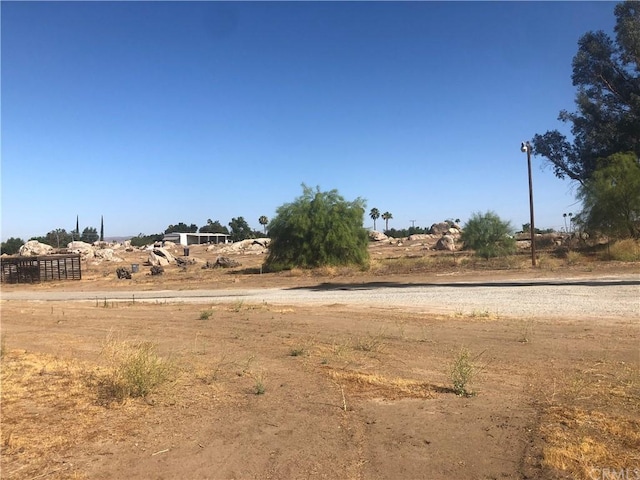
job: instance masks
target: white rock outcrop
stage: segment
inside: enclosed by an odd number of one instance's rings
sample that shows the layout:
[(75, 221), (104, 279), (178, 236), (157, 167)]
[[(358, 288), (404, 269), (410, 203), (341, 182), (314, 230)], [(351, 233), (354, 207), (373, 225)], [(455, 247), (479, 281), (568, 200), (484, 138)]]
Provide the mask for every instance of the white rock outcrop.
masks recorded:
[(253, 254), (261, 254), (266, 253), (271, 240), (268, 238), (260, 238), (256, 239), (247, 239), (224, 246), (219, 251), (220, 253)]
[(155, 247), (152, 252), (154, 254), (157, 256), (162, 257), (166, 259), (168, 263), (167, 264), (175, 262), (175, 258), (166, 248), (160, 247)]
[(124, 259), (117, 257), (114, 253), (113, 249), (101, 248), (99, 249), (95, 249), (94, 252), (95, 258), (102, 261), (118, 262), (122, 262)]
[(152, 266), (168, 266), (169, 262), (166, 258), (151, 251), (148, 256), (148, 263)]
[(369, 239), (372, 241), (385, 241), (389, 239), (389, 237), (383, 233), (375, 230), (371, 230), (373, 231), (369, 231)]
[(453, 236), (448, 234), (442, 236), (438, 241), (435, 246), (436, 250), (442, 250), (455, 251), (455, 240)]
[(94, 258), (95, 256), (94, 249), (92, 245), (88, 243), (80, 241), (73, 241), (67, 244), (67, 248), (70, 253), (79, 253), (82, 261), (86, 261)]
[(53, 247), (47, 244), (41, 243), (35, 240), (30, 240), (20, 247), (19, 251), (19, 255), (24, 256), (30, 256), (47, 255), (52, 253)]

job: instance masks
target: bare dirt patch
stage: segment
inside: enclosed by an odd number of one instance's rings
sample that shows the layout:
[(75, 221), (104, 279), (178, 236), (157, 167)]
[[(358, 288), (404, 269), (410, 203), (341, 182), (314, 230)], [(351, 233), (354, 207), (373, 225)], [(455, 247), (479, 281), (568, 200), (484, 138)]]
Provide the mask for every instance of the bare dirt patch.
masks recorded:
[[(445, 315), (343, 305), (297, 306), (237, 303), (46, 302), (2, 301), (2, 478), (428, 478), (432, 479), (555, 478), (608, 478), (601, 473), (640, 468), (640, 425), (639, 330), (637, 318), (611, 323), (576, 318), (527, 320), (468, 313)], [(139, 272), (131, 281), (115, 280), (115, 264), (89, 267), (83, 281), (29, 286), (5, 286), (15, 290), (132, 288), (222, 288), (239, 286), (312, 285), (339, 278), (341, 282), (387, 279), (413, 281), (427, 275), (504, 278), (523, 275), (523, 270), (466, 271), (453, 262), (448, 269), (424, 259), (416, 273), (398, 268), (396, 261), (405, 262), (406, 255), (380, 261), (373, 272), (330, 271), (259, 274), (260, 256), (247, 256), (235, 271), (170, 268), (162, 279)], [(148, 342), (172, 367), (171, 375), (148, 395), (135, 398), (110, 398), (101, 387), (114, 369), (104, 347), (113, 338), (134, 345)], [(453, 394), (450, 368), (462, 346), (478, 358), (479, 372), (469, 386), (476, 396), (463, 397)], [(573, 276), (594, 268), (593, 264), (574, 267)], [(558, 270), (539, 270), (531, 275), (558, 275)]]

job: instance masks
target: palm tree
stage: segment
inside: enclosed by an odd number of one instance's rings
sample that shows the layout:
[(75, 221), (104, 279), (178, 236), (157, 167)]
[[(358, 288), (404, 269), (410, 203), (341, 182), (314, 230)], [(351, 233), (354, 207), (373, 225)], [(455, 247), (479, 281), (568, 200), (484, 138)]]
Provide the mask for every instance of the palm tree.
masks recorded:
[(259, 222), (263, 227), (265, 235), (266, 233), (266, 227), (269, 221), (267, 217), (263, 215), (259, 217)]
[(386, 212), (381, 215), (381, 216), (385, 221), (385, 231), (387, 231), (389, 230), (388, 225), (388, 221), (393, 218), (392, 214), (390, 212)]
[(372, 208), (369, 215), (373, 219), (374, 225), (374, 232), (376, 229), (376, 220), (380, 217), (380, 213), (378, 209), (376, 208)]
[(573, 218), (573, 213), (570, 213), (568, 214), (569, 218), (569, 229), (570, 233), (573, 233)]

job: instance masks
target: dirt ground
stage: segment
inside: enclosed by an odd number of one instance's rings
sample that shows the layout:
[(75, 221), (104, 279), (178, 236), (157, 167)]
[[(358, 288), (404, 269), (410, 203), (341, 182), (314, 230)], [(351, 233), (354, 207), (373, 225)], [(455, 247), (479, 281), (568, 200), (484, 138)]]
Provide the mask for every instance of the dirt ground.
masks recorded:
[[(449, 314), (420, 314), (397, 308), (376, 308), (330, 305), (320, 307), (259, 304), (97, 302), (42, 302), (2, 301), (2, 436), (1, 477), (9, 479), (62, 478), (237, 479), (270, 478), (427, 479), (624, 478), (640, 477), (640, 331), (637, 317), (612, 323), (576, 318), (559, 320), (505, 318), (484, 312)], [(573, 266), (551, 258), (535, 272), (525, 268), (527, 257), (488, 269), (463, 267), (459, 257), (426, 258), (410, 249), (374, 249), (372, 270), (365, 273), (339, 269), (308, 273), (259, 274), (260, 255), (237, 256), (243, 266), (231, 271), (170, 267), (163, 276), (149, 276), (143, 252), (131, 252), (125, 262), (142, 264), (132, 280), (115, 280), (115, 264), (83, 265), (83, 280), (26, 286), (3, 285), (3, 289), (66, 290), (189, 288), (226, 288), (316, 284), (332, 279), (357, 282), (378, 279), (409, 282), (418, 278), (501, 278), (580, 275), (618, 271), (638, 272), (638, 265), (597, 264), (588, 260)], [(122, 352), (151, 345), (167, 379), (145, 396), (121, 398), (114, 393), (112, 380)], [(465, 386), (470, 395), (457, 395), (453, 388), (452, 369), (468, 353), (473, 369)], [(215, 253), (196, 246), (190, 254), (201, 259), (215, 259)]]

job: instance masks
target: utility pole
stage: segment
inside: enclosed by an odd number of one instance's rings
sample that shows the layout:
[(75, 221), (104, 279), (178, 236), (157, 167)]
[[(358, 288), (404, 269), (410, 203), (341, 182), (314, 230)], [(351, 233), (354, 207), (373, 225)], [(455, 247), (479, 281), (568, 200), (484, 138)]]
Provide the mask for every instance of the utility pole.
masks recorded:
[(521, 142), (521, 151), (527, 153), (528, 170), (529, 192), (530, 214), (530, 226), (531, 248), (531, 252), (532, 266), (535, 267), (536, 265), (535, 232), (534, 219), (533, 188), (532, 184), (531, 161), (531, 146), (529, 142)]

